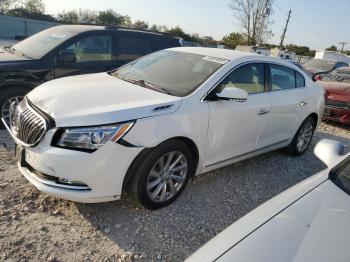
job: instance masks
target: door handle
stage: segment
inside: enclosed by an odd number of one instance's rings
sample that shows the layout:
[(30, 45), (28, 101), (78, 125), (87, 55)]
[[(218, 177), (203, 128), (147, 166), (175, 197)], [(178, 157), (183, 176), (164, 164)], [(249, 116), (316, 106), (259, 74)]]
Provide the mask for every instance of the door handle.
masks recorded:
[(258, 115), (264, 115), (269, 113), (270, 111), (266, 109), (261, 109), (258, 113)]
[(307, 102), (303, 101), (300, 102), (296, 105), (299, 106), (303, 106), (307, 105)]

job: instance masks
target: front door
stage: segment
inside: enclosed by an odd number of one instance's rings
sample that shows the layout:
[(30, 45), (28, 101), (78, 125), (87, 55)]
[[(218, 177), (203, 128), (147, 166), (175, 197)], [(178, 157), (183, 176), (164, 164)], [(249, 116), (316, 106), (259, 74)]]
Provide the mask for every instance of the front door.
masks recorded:
[(258, 149), (259, 145), (260, 133), (265, 129), (269, 119), (270, 99), (265, 87), (265, 66), (261, 63), (255, 63), (253, 64), (247, 64), (242, 66), (231, 73), (222, 81), (214, 91), (216, 93), (225, 88), (234, 87), (242, 89), (248, 92), (248, 100), (242, 102), (236, 101), (218, 100), (208, 101), (210, 116), (208, 133), (207, 152), (207, 167), (225, 162), (252, 152)]
[(108, 34), (97, 34), (95, 35), (84, 36), (77, 39), (72, 43), (58, 52), (55, 61), (55, 78), (83, 74), (103, 72), (113, 69), (112, 56), (112, 35)]

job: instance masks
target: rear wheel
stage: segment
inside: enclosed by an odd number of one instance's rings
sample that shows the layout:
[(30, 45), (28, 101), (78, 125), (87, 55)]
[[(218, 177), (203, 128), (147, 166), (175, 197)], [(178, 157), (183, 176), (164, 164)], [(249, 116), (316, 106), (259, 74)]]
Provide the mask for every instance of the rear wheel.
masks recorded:
[(136, 168), (128, 185), (128, 191), (132, 198), (140, 205), (149, 209), (157, 209), (167, 205), (174, 201), (181, 193), (187, 184), (189, 179), (194, 172), (194, 159), (187, 145), (180, 141), (172, 140), (163, 143), (145, 155)]
[[(5, 119), (6, 122), (9, 122), (10, 107), (12, 103), (16, 103), (16, 104), (20, 103), (20, 102), (29, 91), (28, 89), (20, 87), (8, 87), (0, 91), (0, 117)], [(4, 128), (1, 122), (0, 124), (0, 128)]]
[(311, 116), (304, 120), (304, 121), (298, 130), (296, 134), (288, 148), (289, 153), (294, 156), (298, 156), (303, 154), (308, 148), (312, 140), (316, 125), (315, 121)]

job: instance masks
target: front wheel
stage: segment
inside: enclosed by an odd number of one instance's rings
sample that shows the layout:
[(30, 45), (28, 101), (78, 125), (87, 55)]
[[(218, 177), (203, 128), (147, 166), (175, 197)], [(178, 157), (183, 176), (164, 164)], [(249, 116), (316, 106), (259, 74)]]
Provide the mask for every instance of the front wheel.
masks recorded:
[(294, 156), (298, 156), (303, 154), (308, 148), (312, 140), (313, 136), (316, 126), (315, 120), (310, 116), (311, 117), (306, 118), (298, 130), (296, 134), (288, 148), (289, 153)]
[(187, 184), (189, 179), (194, 172), (194, 159), (191, 152), (185, 143), (175, 140), (171, 140), (163, 143), (153, 149), (143, 158), (133, 174), (128, 186), (128, 191), (132, 198), (140, 205), (149, 209), (157, 209), (167, 205), (174, 201), (181, 193)]

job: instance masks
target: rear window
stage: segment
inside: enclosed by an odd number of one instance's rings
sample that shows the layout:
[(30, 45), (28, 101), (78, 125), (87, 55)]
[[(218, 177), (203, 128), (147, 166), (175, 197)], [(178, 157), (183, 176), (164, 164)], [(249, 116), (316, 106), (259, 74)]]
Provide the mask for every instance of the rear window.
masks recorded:
[(305, 63), (304, 66), (306, 68), (313, 69), (317, 69), (327, 71), (332, 70), (335, 66), (336, 62), (326, 60), (318, 59), (312, 59)]
[(335, 70), (325, 75), (322, 79), (322, 81), (331, 82), (337, 82), (350, 83), (350, 70), (346, 70), (338, 69), (339, 70)]

